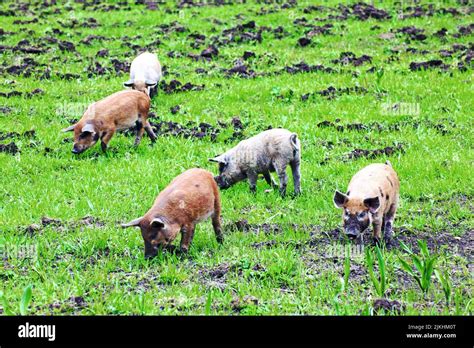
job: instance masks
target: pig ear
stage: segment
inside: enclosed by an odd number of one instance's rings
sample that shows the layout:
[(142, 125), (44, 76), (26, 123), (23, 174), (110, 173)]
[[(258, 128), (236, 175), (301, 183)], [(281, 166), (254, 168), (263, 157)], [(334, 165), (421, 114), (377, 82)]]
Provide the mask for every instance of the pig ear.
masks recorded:
[(90, 123), (86, 123), (83, 127), (81, 131), (82, 133), (86, 132), (95, 133), (94, 125)]
[(380, 206), (380, 201), (378, 196), (374, 197), (365, 199), (363, 203), (368, 208), (371, 213), (375, 213), (378, 209)]
[(161, 229), (165, 227), (165, 224), (163, 220), (159, 218), (155, 218), (150, 222), (150, 226), (155, 228), (159, 228)]
[(127, 223), (123, 224), (121, 224), (121, 227), (124, 228), (138, 226), (141, 221), (143, 218), (144, 217), (139, 217), (141, 218), (138, 218)]
[(61, 130), (61, 132), (66, 132), (73, 131), (75, 127), (75, 125), (72, 125), (68, 127)]
[(214, 158), (209, 158), (209, 161), (213, 162), (226, 164), (226, 162), (225, 158), (221, 155), (219, 156), (218, 156)]
[(145, 80), (145, 83), (147, 87), (152, 87), (156, 85), (157, 83), (155, 81), (149, 80)]
[(337, 208), (341, 208), (347, 203), (348, 199), (347, 195), (344, 194), (337, 190), (336, 189), (333, 199), (334, 203)]
[(123, 83), (124, 87), (132, 87), (134, 83), (134, 81), (130, 79), (130, 80), (127, 81)]

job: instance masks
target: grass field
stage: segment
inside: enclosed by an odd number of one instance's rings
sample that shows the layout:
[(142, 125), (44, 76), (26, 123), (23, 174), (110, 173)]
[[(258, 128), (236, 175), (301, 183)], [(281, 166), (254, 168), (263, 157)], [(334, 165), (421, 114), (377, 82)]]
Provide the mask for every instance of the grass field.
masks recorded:
[[(71, 1), (44, 7), (41, 0), (27, 6), (7, 0), (0, 5), (2, 34), (0, 105), (0, 244), (3, 260), (0, 267), (0, 314), (207, 314), (426, 315), (431, 314), (468, 315), (473, 313), (472, 293), (473, 207), (473, 41), (474, 21), (473, 8), (451, 0), (417, 7), (375, 1), (376, 9), (346, 1), (305, 2), (264, 4), (251, 1), (235, 5), (180, 7), (174, 2), (164, 5), (106, 2), (89, 6)], [(270, 127), (284, 127), (298, 133), (302, 143), (302, 196), (281, 198), (260, 179), (254, 196), (245, 181), (221, 192), (225, 243), (218, 246), (209, 220), (199, 224), (188, 256), (163, 252), (151, 261), (143, 259), (143, 241), (138, 229), (120, 229), (119, 224), (141, 216), (173, 178), (188, 168), (201, 167), (217, 173), (217, 167), (207, 159)], [(152, 103), (151, 118), (159, 138), (153, 147), (146, 135), (137, 149), (129, 133), (115, 135), (106, 154), (97, 146), (78, 156), (72, 155), (72, 134), (59, 132), (81, 117), (88, 104), (123, 89), (132, 59), (145, 48), (157, 53), (165, 69), (164, 82)], [(363, 246), (352, 246), (341, 237), (341, 214), (332, 203), (334, 189), (345, 190), (351, 177), (365, 165), (390, 160), (401, 181), (401, 200), (394, 226), (394, 241), (382, 247), (379, 260), (367, 230)], [(399, 258), (413, 264), (401, 241), (422, 259), (430, 258), (418, 248), (419, 240), (426, 242), (430, 255), (436, 255), (433, 269), (426, 272), (421, 286)], [(373, 277), (365, 254), (374, 257)], [(218, 49), (214, 54), (201, 53), (211, 45)]]

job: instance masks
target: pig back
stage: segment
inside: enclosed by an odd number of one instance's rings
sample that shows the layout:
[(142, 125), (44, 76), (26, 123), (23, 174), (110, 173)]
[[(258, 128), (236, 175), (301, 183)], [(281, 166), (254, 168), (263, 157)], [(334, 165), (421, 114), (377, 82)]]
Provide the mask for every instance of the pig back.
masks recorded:
[(195, 168), (186, 171), (178, 176), (160, 193), (155, 202), (155, 206), (160, 210), (164, 210), (176, 220), (182, 221), (183, 223), (199, 221), (210, 216), (214, 212), (215, 200), (220, 198), (215, 196), (218, 189), (214, 179), (212, 173), (202, 169)]

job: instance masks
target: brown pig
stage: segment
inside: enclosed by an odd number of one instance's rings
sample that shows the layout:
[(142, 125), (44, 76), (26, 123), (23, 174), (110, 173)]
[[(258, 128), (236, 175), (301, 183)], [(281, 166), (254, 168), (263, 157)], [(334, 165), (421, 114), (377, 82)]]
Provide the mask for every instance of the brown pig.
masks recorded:
[(218, 242), (222, 244), (223, 240), (220, 219), (221, 207), (219, 190), (211, 172), (202, 169), (194, 168), (186, 171), (178, 176), (159, 194), (150, 210), (145, 215), (121, 226), (124, 227), (139, 226), (145, 245), (145, 258), (156, 256), (159, 246), (166, 247), (171, 244), (179, 232), (181, 232), (180, 248), (182, 252), (187, 252), (193, 239), (196, 223), (211, 217), (214, 231)]
[(371, 223), (373, 227), (373, 237), (376, 242), (380, 241), (383, 230), (385, 239), (391, 239), (393, 223), (399, 200), (399, 192), (400, 184), (396, 173), (392, 167), (390, 162), (387, 160), (385, 164), (372, 164), (367, 166), (355, 174), (349, 184), (347, 193), (344, 194), (336, 190), (334, 197), (334, 204), (339, 208), (343, 208), (343, 223), (345, 234), (351, 239), (357, 239)]
[(102, 150), (106, 151), (108, 143), (116, 131), (136, 127), (136, 134), (135, 145), (137, 146), (140, 142), (145, 130), (153, 142), (157, 139), (147, 119), (150, 106), (150, 99), (147, 94), (134, 90), (127, 90), (115, 93), (101, 100), (90, 105), (82, 117), (76, 124), (62, 130), (63, 132), (74, 131), (74, 144), (72, 152), (78, 154), (83, 152), (94, 145), (100, 138)]

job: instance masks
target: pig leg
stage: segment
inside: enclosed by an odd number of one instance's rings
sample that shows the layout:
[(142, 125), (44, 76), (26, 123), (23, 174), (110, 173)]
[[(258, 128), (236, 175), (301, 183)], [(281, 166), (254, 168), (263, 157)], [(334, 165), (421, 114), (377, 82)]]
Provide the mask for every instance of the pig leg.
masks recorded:
[(144, 129), (141, 117), (139, 116), (138, 120), (136, 122), (136, 137), (134, 145), (137, 146), (140, 144), (144, 131)]
[(106, 152), (108, 145), (109, 142), (113, 135), (114, 135), (115, 129), (109, 129), (109, 130), (103, 133), (101, 137), (101, 147), (104, 152)]
[(373, 228), (373, 237), (375, 242), (377, 243), (381, 240), (382, 232), (381, 234), (382, 226), (382, 218), (378, 216), (376, 217), (374, 216), (372, 224)]
[(300, 162), (299, 160), (295, 160), (291, 162), (290, 161), (290, 165), (292, 170), (294, 185), (294, 194), (297, 195), (301, 193), (300, 182), (301, 175), (300, 172)]
[(216, 237), (216, 239), (219, 244), (222, 244), (223, 242), (223, 235), (220, 220), (220, 213), (215, 212), (213, 216), (212, 217), (212, 223), (213, 227)]
[(212, 224), (216, 237), (218, 243), (221, 244), (223, 243), (223, 235), (221, 225), (221, 208), (220, 195), (218, 190), (217, 187), (214, 187), (214, 197), (215, 195), (214, 204), (214, 211), (212, 217)]
[(271, 176), (272, 175), (268, 172), (264, 173), (263, 174), (264, 178), (268, 185), (269, 185), (273, 188), (277, 187), (277, 185), (276, 183)]
[(393, 226), (393, 222), (395, 217), (396, 209), (396, 203), (393, 203), (390, 207), (389, 211), (387, 213), (384, 218), (384, 239), (389, 240), (392, 238)]
[(249, 179), (250, 190), (252, 193), (256, 193), (256, 185), (258, 177), (258, 174), (251, 170), (250, 169), (247, 173), (248, 181)]
[(145, 130), (153, 143), (156, 141), (157, 137), (154, 132), (150, 124), (147, 119), (145, 126)]
[(286, 164), (283, 164), (275, 162), (274, 161), (273, 165), (278, 175), (280, 183), (280, 194), (283, 198), (286, 194), (286, 190), (288, 179), (286, 171)]
[(193, 225), (189, 225), (187, 226), (183, 226), (181, 229), (181, 239), (180, 246), (181, 252), (186, 253), (188, 252), (191, 243), (194, 235), (195, 226)]

